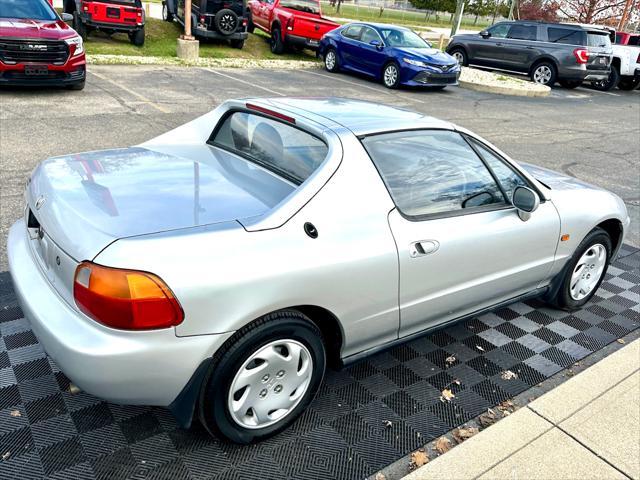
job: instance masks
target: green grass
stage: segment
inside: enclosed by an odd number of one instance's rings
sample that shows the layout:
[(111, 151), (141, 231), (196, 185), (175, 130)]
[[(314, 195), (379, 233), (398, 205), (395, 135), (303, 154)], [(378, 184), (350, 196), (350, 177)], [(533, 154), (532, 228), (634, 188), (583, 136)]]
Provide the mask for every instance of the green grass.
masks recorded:
[[(130, 43), (127, 34), (121, 33), (115, 34), (110, 37), (101, 32), (91, 32), (85, 44), (87, 54), (100, 54), (146, 56), (175, 57), (177, 40), (182, 31), (181, 26), (174, 22), (170, 23), (156, 19), (148, 18), (145, 27), (145, 44), (141, 47), (136, 47)], [(231, 48), (227, 42), (218, 42), (206, 40), (200, 40), (200, 58), (234, 58), (257, 59), (292, 59), (311, 60), (315, 59), (315, 55), (311, 52), (306, 51), (298, 54), (275, 55), (271, 53), (267, 36), (260, 31), (256, 34), (250, 34), (242, 49)]]

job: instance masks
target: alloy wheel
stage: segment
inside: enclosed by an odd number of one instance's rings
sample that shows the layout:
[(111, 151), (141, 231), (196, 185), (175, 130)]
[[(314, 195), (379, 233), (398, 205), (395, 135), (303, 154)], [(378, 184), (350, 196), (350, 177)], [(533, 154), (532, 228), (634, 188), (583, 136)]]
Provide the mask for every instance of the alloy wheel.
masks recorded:
[(235, 17), (229, 14), (227, 14), (222, 16), (220, 20), (220, 29), (224, 32), (228, 33), (232, 33), (236, 28), (236, 22)]
[(452, 55), (459, 65), (463, 65), (464, 59), (464, 58), (463, 54), (459, 51), (455, 51)]
[(398, 70), (396, 66), (391, 64), (385, 68), (384, 75), (384, 82), (387, 87), (392, 87), (396, 84), (398, 77)]
[(329, 50), (326, 55), (325, 58), (325, 64), (326, 68), (330, 71), (334, 69), (336, 64), (336, 55), (334, 51), (333, 50)]
[(578, 301), (582, 300), (593, 291), (598, 284), (606, 266), (607, 254), (606, 248), (601, 244), (595, 244), (588, 248), (580, 258), (575, 267), (569, 285), (570, 294), (572, 299)]
[(534, 82), (539, 84), (546, 85), (550, 82), (553, 74), (550, 67), (546, 65), (539, 65), (534, 72), (533, 78)]
[(269, 343), (260, 348), (247, 359), (237, 372), (232, 382), (228, 395), (228, 406), (232, 419), (242, 427), (250, 429), (264, 428), (280, 421), (295, 409), (304, 396), (311, 382), (313, 371), (313, 361), (309, 349), (300, 342), (290, 339), (281, 339)]

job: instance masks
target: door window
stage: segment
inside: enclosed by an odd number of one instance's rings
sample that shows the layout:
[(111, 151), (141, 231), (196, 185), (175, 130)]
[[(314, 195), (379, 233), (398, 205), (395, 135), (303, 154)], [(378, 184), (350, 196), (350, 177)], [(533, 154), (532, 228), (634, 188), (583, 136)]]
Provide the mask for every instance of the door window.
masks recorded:
[(510, 167), (505, 164), (503, 160), (485, 146), (473, 139), (469, 139), (472, 143), (478, 152), (489, 166), (500, 183), (509, 201), (512, 201), (514, 191), (517, 186), (528, 186), (528, 183), (517, 173)]
[(376, 40), (380, 42), (381, 42), (380, 38), (376, 31), (373, 29), (369, 27), (364, 27), (361, 34), (361, 41), (364, 43), (369, 44), (371, 41)]
[(346, 28), (346, 29), (342, 31), (342, 35), (348, 38), (355, 40), (359, 40), (363, 29), (363, 25), (353, 25)]
[(507, 203), (498, 185), (482, 161), (459, 133), (445, 130), (421, 130), (400, 132), (366, 137), (362, 142), (382, 177), (398, 209), (407, 217), (421, 217), (425, 215), (441, 215), (471, 213), (475, 211), (505, 207)]
[(511, 25), (512, 24), (506, 24), (502, 23), (504, 24), (498, 24), (488, 29), (488, 31), (491, 35), (492, 38), (504, 38), (506, 37), (508, 32)]
[(529, 25), (513, 24), (510, 29), (508, 33), (507, 38), (514, 39), (527, 40), (531, 40), (535, 41), (537, 38), (537, 26)]

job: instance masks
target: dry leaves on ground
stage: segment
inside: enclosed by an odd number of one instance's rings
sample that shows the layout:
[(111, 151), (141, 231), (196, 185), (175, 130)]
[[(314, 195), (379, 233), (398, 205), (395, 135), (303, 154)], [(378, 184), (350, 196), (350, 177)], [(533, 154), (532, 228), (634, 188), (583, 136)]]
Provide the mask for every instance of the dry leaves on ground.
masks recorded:
[(436, 440), (435, 444), (435, 448), (436, 450), (439, 454), (443, 454), (450, 450), (452, 448), (451, 441), (447, 438), (445, 437), (441, 437)]
[(467, 428), (458, 428), (453, 430), (452, 434), (455, 439), (459, 444), (466, 440), (479, 433), (479, 429), (474, 427), (469, 427)]
[(20, 411), (18, 410), (12, 410), (10, 413), (11, 416), (14, 417), (20, 417), (22, 416)]
[(2, 455), (1, 459), (4, 461), (8, 459), (10, 457), (11, 453), (12, 452), (8, 451), (6, 452)]
[(385, 420), (384, 419), (383, 424), (385, 427), (386, 428), (391, 428), (393, 424), (390, 420)]
[(449, 389), (445, 388), (441, 393), (440, 401), (445, 402), (450, 402), (454, 397), (455, 399), (455, 394)]
[(485, 349), (479, 345), (476, 345), (476, 348), (481, 351), (484, 352), (485, 352)]
[(510, 370), (506, 370), (501, 373), (501, 378), (504, 380), (508, 380), (517, 379), (518, 377), (518, 375), (514, 372)]
[(485, 413), (481, 414), (478, 420), (478, 421), (483, 428), (485, 428), (489, 426), (495, 424), (498, 419), (494, 411), (490, 409), (488, 409)]
[(507, 416), (516, 411), (518, 407), (510, 400), (506, 400), (499, 404), (497, 408), (502, 412), (503, 416)]
[(429, 459), (427, 454), (423, 448), (411, 453), (411, 460), (409, 466), (409, 471), (412, 471), (428, 463)]
[(617, 343), (621, 344), (625, 344), (626, 343), (624, 339), (621, 338), (617, 340)]
[(386, 480), (386, 478), (384, 474), (382, 472), (378, 472), (375, 476), (375, 480)]
[(68, 392), (73, 395), (80, 393), (82, 391), (77, 386), (72, 383), (69, 384)]
[(445, 360), (446, 366), (448, 367), (454, 364), (456, 361), (457, 360), (455, 356), (451, 355), (452, 356), (448, 356)]

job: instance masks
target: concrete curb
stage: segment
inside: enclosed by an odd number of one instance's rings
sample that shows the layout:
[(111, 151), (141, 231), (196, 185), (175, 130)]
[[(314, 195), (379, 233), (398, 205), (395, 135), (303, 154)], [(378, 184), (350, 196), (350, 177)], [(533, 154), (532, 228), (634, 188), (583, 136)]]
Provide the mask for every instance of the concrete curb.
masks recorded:
[(459, 83), (461, 87), (477, 91), (491, 93), (506, 95), (530, 97), (545, 97), (550, 95), (551, 90), (548, 86), (545, 90), (533, 90), (515, 87), (477, 83), (459, 80)]
[(232, 58), (200, 58), (195, 61), (186, 60), (175, 57), (137, 56), (95, 54), (89, 54), (87, 57), (87, 63), (94, 65), (157, 65), (191, 67), (245, 68), (290, 70), (299, 69), (303, 69), (322, 68), (321, 62), (300, 60), (260, 59)]

